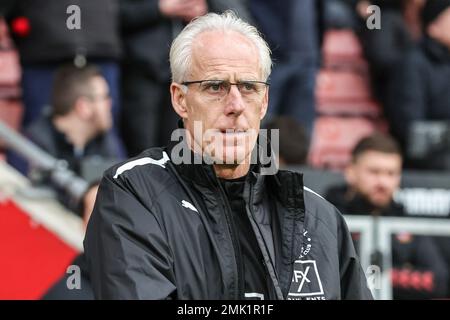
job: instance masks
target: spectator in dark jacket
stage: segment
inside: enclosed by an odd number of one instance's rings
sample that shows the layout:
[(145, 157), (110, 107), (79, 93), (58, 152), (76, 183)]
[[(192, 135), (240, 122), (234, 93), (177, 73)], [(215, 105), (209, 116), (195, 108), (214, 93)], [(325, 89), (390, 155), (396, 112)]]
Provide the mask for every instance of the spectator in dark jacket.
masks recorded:
[[(44, 115), (35, 121), (26, 129), (26, 133), (30, 140), (54, 157), (66, 161), (69, 169), (91, 183), (98, 181), (101, 177), (103, 171), (112, 164), (124, 158), (124, 152), (120, 143), (111, 132), (112, 119), (111, 110), (111, 100), (107, 83), (97, 68), (92, 66), (88, 66), (81, 68), (74, 67), (69, 65), (58, 70), (55, 76), (55, 81), (52, 91), (52, 111), (50, 115)], [(71, 209), (74, 209), (62, 193), (60, 200)]]
[[(404, 216), (404, 210), (402, 206), (394, 202), (393, 197), (395, 191), (399, 188), (401, 176), (402, 160), (400, 149), (397, 144), (392, 138), (379, 134), (375, 134), (360, 141), (353, 151), (352, 162), (346, 171), (346, 179), (349, 186), (336, 187), (329, 189), (326, 198), (335, 205), (343, 214), (354, 215), (395, 216)], [(448, 268), (444, 259), (441, 254), (437, 245), (432, 238), (424, 236), (417, 236), (407, 233), (402, 233), (394, 236), (392, 241), (393, 279), (394, 299), (424, 299), (445, 297), (447, 293)]]
[(400, 141), (405, 148), (408, 144), (408, 135), (412, 122), (419, 120), (437, 120), (450, 119), (450, 92), (449, 88), (450, 78), (450, 0), (432, 0), (427, 2), (423, 10), (423, 20), (425, 36), (420, 47), (409, 51), (404, 57), (402, 63), (394, 73), (389, 85), (387, 109), (386, 109), (392, 132)]
[[(358, 9), (361, 19), (359, 31), (361, 41), (363, 45), (365, 55), (369, 63), (373, 81), (374, 93), (384, 106), (386, 102), (386, 95), (387, 85), (392, 75), (393, 69), (403, 60), (405, 53), (412, 49), (417, 42), (405, 19), (404, 14), (406, 6), (411, 6), (420, 7), (420, 3), (416, 0), (415, 1), (401, 0), (373, 0), (371, 1), (359, 1)], [(369, 29), (367, 26), (367, 20), (369, 17), (368, 6), (373, 4), (380, 7), (381, 11), (380, 21), (381, 25), (381, 29)]]
[[(297, 166), (306, 164), (308, 151), (309, 143), (304, 127), (299, 124), (294, 118), (284, 116), (280, 116), (272, 119), (267, 123), (266, 127), (268, 131), (274, 130), (278, 130), (278, 159), (280, 166)], [(268, 132), (268, 137), (273, 140), (271, 132)]]
[(92, 66), (88, 66), (81, 68), (70, 66), (65, 66), (57, 71), (52, 92), (52, 111), (50, 116), (44, 116), (32, 123), (26, 130), (28, 137), (39, 146), (56, 158), (66, 160), (71, 170), (78, 174), (82, 174), (82, 161), (89, 156), (99, 156), (105, 158), (121, 159), (124, 155), (120, 145), (109, 132), (112, 126), (111, 99), (108, 86), (98, 69)]
[(170, 95), (168, 89), (170, 82), (170, 72), (168, 56), (170, 45), (174, 38), (191, 19), (209, 12), (222, 12), (228, 9), (232, 9), (245, 20), (249, 20), (249, 16), (242, 0), (177, 0), (173, 1), (163, 0), (120, 0), (120, 18), (125, 53), (123, 63), (123, 77), (122, 81), (123, 105), (122, 130), (128, 153), (133, 156), (150, 147), (163, 144), (170, 139), (170, 135), (177, 126), (177, 117), (171, 108)]

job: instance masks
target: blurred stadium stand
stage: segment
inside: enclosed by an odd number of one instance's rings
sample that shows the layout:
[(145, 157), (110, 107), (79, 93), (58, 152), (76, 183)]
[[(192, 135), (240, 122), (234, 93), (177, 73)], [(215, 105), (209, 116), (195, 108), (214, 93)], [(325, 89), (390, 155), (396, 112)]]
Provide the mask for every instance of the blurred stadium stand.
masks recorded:
[(333, 170), (342, 170), (349, 163), (351, 156), (351, 151), (358, 141), (376, 131), (380, 128), (375, 121), (364, 117), (345, 117), (320, 116), (316, 120), (309, 153), (309, 164), (316, 168), (321, 168)]
[(316, 109), (318, 116), (315, 122), (308, 160), (309, 164), (316, 168), (324, 168), (334, 170), (342, 170), (347, 164), (350, 159), (350, 152), (360, 139), (377, 131), (387, 131), (387, 122), (383, 119), (381, 106), (375, 100), (372, 92), (367, 62), (364, 57), (362, 46), (356, 34), (351, 30), (328, 30), (325, 34), (322, 50), (323, 58), (322, 67), (318, 75), (316, 90)]
[(368, 64), (365, 58), (364, 59), (363, 49), (359, 39), (352, 29), (341, 29), (337, 30), (331, 29), (325, 32), (322, 48), (323, 62), (323, 67), (327, 69), (351, 69), (355, 71), (368, 73)]

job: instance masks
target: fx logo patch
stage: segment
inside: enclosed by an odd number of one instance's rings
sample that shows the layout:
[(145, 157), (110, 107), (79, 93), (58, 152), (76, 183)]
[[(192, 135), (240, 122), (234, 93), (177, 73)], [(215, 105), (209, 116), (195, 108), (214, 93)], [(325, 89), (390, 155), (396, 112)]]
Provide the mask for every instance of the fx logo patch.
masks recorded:
[(289, 294), (289, 298), (296, 299), (296, 298), (307, 297), (315, 296), (324, 294), (323, 288), (315, 260), (296, 260), (294, 263), (294, 268), (292, 281)]

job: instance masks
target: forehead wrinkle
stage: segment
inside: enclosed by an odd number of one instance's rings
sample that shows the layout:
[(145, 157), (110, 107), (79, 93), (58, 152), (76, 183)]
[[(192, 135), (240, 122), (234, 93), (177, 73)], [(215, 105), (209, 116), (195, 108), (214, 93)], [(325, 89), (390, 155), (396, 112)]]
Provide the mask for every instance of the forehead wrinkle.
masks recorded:
[[(210, 32), (205, 32), (196, 37), (192, 50), (192, 64), (189, 73), (192, 77), (196, 71), (206, 76), (215, 75), (218, 73), (230, 75), (230, 71), (236, 77), (239, 75), (249, 76), (256, 79), (260, 74), (259, 56), (255, 45), (249, 40), (239, 33), (231, 32), (224, 33), (224, 37), (220, 38), (220, 46), (218, 46), (218, 39), (216, 33), (208, 43), (208, 36), (214, 35)], [(228, 41), (224, 38), (231, 38), (236, 41)], [(225, 41), (225, 49), (223, 44)]]

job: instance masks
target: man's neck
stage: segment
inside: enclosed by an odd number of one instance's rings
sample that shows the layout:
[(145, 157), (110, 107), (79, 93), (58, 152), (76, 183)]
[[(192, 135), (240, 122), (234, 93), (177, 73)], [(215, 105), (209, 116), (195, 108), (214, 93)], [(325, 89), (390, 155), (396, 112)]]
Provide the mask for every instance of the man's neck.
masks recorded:
[(75, 120), (70, 117), (55, 117), (52, 121), (57, 130), (65, 135), (66, 139), (78, 149), (84, 149), (84, 148), (88, 141), (92, 138), (92, 134), (90, 130), (87, 130), (78, 124)]
[[(217, 177), (224, 179), (236, 179), (245, 176), (249, 172), (250, 166), (250, 160), (251, 156), (249, 155), (247, 159), (245, 159), (242, 163), (238, 164), (228, 165), (230, 164), (212, 164)], [(187, 140), (187, 144), (192, 151), (192, 152), (200, 154), (203, 152), (201, 146), (193, 140), (190, 134), (186, 129), (187, 134), (186, 136)]]

